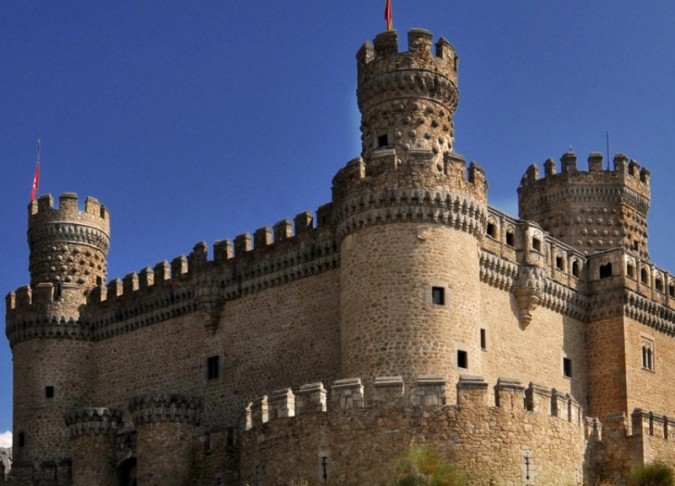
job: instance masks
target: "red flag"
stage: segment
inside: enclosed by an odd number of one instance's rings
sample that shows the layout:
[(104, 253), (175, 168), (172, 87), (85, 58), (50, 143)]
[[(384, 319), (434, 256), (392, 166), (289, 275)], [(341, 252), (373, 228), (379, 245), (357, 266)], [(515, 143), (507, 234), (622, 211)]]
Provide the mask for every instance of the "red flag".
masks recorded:
[(39, 170), (40, 172), (39, 160), (37, 160), (36, 163), (33, 180), (30, 199), (30, 202), (34, 201), (36, 197), (39, 185)]
[(384, 17), (387, 23), (387, 28), (388, 32), (393, 30), (392, 11), (391, 0), (386, 0), (385, 10), (384, 13)]

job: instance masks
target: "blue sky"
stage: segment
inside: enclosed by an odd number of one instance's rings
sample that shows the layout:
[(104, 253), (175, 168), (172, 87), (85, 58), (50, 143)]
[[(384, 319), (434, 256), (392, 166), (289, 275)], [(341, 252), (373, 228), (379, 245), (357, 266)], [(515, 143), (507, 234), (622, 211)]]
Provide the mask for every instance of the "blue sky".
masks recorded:
[[(0, 290), (5, 294), (29, 281), (26, 220), (37, 138), (42, 140), (41, 194), (71, 191), (99, 198), (111, 211), (112, 229), (109, 275), (112, 279), (190, 251), (198, 241), (212, 242), (265, 226), (328, 202), (333, 173), (360, 152), (359, 116), (355, 99), (355, 54), (362, 43), (384, 30), (383, 0), (149, 1), (122, 2), (81, 0), (55, 1), (0, 1), (0, 192), (3, 202), (0, 213)], [(610, 153), (622, 152), (653, 171), (650, 219), (650, 252), (657, 266), (675, 271), (669, 236), (673, 233), (675, 130), (675, 55), (675, 2), (543, 0), (453, 2), (446, 0), (394, 0), (394, 23), (405, 49), (405, 31), (420, 26), (447, 38), (460, 54), (460, 101), (456, 119), (456, 150), (487, 170), (490, 204), (516, 216), (516, 187), (528, 164), (558, 157), (572, 145), (584, 165), (589, 151), (606, 151), (605, 133), (610, 132)], [(0, 338), (0, 433), (11, 429), (11, 353), (3, 332)]]

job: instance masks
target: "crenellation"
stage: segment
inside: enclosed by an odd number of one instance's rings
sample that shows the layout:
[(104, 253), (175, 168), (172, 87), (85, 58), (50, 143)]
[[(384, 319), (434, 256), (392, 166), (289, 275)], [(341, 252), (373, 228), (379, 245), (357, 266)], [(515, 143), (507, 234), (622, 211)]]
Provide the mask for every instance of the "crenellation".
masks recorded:
[(571, 418), (569, 414), (570, 410), (569, 395), (563, 392), (559, 391), (554, 388), (551, 391), (551, 411), (552, 415), (561, 418), (568, 420)]
[(325, 412), (327, 409), (327, 392), (323, 385), (324, 384), (320, 382), (303, 385), (299, 388), (296, 394), (296, 415), (318, 412)]
[(589, 173), (595, 173), (603, 171), (603, 157), (601, 153), (597, 152), (591, 152), (588, 157), (588, 163)]
[(540, 412), (551, 413), (552, 407), (552, 390), (542, 385), (531, 382), (525, 391), (525, 401), (526, 409), (533, 412)]
[(265, 423), (269, 422), (269, 409), (268, 396), (264, 395), (251, 403), (251, 421), (252, 427), (259, 427)]
[(137, 273), (133, 272), (128, 274), (123, 278), (122, 291), (123, 294), (128, 296), (139, 289), (139, 278)]
[(116, 409), (111, 409), (103, 407), (88, 407), (70, 411), (65, 414), (65, 423), (69, 428), (71, 438), (76, 438), (87, 435), (97, 435), (116, 434), (119, 429), (123, 426), (123, 411)]
[(187, 264), (190, 272), (192, 273), (197, 272), (204, 269), (208, 262), (208, 246), (205, 241), (201, 241), (194, 245), (192, 252), (189, 255)]
[(408, 49), (410, 53), (423, 57), (428, 57), (432, 55), (433, 34), (427, 30), (423, 29), (411, 29), (408, 33)]
[(575, 153), (571, 150), (562, 155), (561, 160), (561, 173), (577, 174), (577, 157)]
[(154, 285), (154, 278), (155, 274), (153, 269), (149, 267), (145, 267), (139, 272), (138, 277), (138, 285), (139, 289), (145, 289)]
[(155, 265), (153, 270), (155, 283), (165, 282), (170, 280), (172, 276), (171, 270), (171, 266), (168, 261), (164, 260), (165, 261), (160, 262)]
[(414, 404), (422, 406), (435, 406), (444, 405), (446, 402), (446, 392), (445, 388), (446, 382), (444, 377), (440, 376), (420, 376), (414, 382)]
[(402, 376), (388, 376), (384, 377), (376, 377), (373, 383), (373, 388), (371, 400), (374, 405), (385, 406), (389, 404), (399, 404), (404, 399), (405, 389), (404, 381)]
[[(457, 407), (464, 407), (487, 406), (488, 402), (488, 383), (480, 376), (461, 375), (457, 384)], [(441, 404), (445, 404), (445, 399), (439, 403)], [(436, 403), (432, 403), (432, 405), (436, 405)]]
[(285, 219), (278, 222), (273, 226), (274, 241), (279, 242), (287, 240), (292, 238), (293, 225), (290, 219)]
[(294, 417), (296, 408), (295, 401), (295, 395), (291, 388), (283, 388), (283, 389), (272, 391), (268, 398), (268, 404), (269, 418), (273, 419), (290, 417)]
[(641, 436), (639, 435), (649, 436), (653, 435), (653, 430), (652, 426), (651, 413), (648, 411), (637, 408), (631, 414), (632, 435)]
[(333, 384), (331, 388), (330, 403), (333, 409), (337, 410), (342, 409), (361, 408), (365, 406), (364, 393), (364, 389), (360, 378), (348, 378), (344, 379), (336, 380)]
[(234, 258), (233, 245), (232, 240), (219, 240), (214, 243), (214, 261), (217, 263), (225, 263)]
[(114, 300), (123, 295), (124, 290), (123, 281), (119, 277), (108, 282), (107, 287), (107, 293), (106, 300), (111, 301), (109, 300)]
[(265, 226), (254, 231), (253, 240), (253, 245), (256, 250), (261, 250), (271, 245), (273, 241), (272, 238), (272, 230), (269, 226)]
[(313, 217), (309, 211), (305, 211), (295, 216), (294, 221), (295, 232), (296, 236), (302, 235), (310, 232), (313, 228)]
[(525, 397), (524, 392), (525, 388), (520, 381), (510, 378), (499, 378), (495, 387), (495, 402), (496, 406), (505, 410), (525, 410)]
[(252, 250), (252, 239), (250, 233), (244, 233), (236, 236), (234, 240), (234, 247), (235, 257), (241, 256)]
[(180, 255), (171, 260), (171, 275), (173, 279), (177, 279), (184, 275), (188, 273), (189, 269), (188, 266), (188, 258), (184, 255)]
[(550, 158), (548, 158), (544, 163), (545, 177), (547, 177), (552, 176), (556, 174), (556, 165), (554, 159)]

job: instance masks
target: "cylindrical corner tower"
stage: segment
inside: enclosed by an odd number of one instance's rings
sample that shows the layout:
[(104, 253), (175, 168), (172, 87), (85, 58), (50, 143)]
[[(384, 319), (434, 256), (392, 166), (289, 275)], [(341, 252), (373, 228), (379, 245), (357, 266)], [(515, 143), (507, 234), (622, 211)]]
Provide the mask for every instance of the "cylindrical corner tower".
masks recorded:
[(474, 163), (467, 169), (465, 161), (453, 151), (453, 115), (458, 101), (456, 52), (448, 42), (441, 38), (432, 53), (432, 34), (423, 30), (410, 30), (408, 39), (409, 51), (399, 52), (396, 31), (377, 35), (373, 46), (365, 44), (358, 53), (358, 100), (362, 115), (362, 156), (348, 163), (333, 179), (333, 199), (336, 228), (341, 247), (341, 302), (342, 376), (361, 377), (366, 383), (378, 376), (403, 375), (407, 381), (423, 375), (439, 375), (454, 383), (461, 373), (479, 373), (479, 241), (485, 229), (487, 210), (487, 185), (483, 171)]
[(80, 318), (80, 308), (86, 301), (88, 290), (103, 283), (106, 276), (106, 261), (109, 244), (109, 216), (107, 210), (95, 199), (87, 198), (83, 212), (79, 210), (77, 195), (65, 192), (59, 199), (59, 207), (55, 208), (51, 195), (43, 196), (29, 205), (28, 236), (30, 259), (31, 285), (19, 289), (7, 297), (7, 336), (12, 347), (14, 364), (13, 437), (15, 465), (28, 471), (39, 470), (40, 478), (69, 475), (71, 452), (69, 433), (65, 423), (65, 412), (90, 405), (92, 382), (91, 330)]
[(588, 171), (578, 170), (576, 153), (569, 151), (561, 156), (561, 173), (556, 173), (555, 162), (549, 158), (544, 165), (544, 177), (540, 177), (537, 165), (530, 166), (522, 178), (518, 189), (520, 218), (535, 221), (555, 237), (588, 254), (615, 248), (621, 248), (642, 259), (649, 260), (647, 237), (647, 215), (650, 203), (650, 172), (622, 154), (614, 156), (614, 170), (605, 170), (601, 153), (591, 153), (588, 158)]

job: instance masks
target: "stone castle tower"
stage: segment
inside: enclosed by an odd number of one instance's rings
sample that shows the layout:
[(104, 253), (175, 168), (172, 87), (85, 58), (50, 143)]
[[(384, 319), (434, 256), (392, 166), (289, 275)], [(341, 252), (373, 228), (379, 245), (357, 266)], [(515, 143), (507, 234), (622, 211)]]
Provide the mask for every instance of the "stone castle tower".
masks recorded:
[(357, 51), (358, 101), (362, 116), (362, 153), (334, 175), (331, 202), (310, 213), (214, 243), (212, 259), (204, 242), (197, 243), (190, 253), (105, 282), (110, 215), (95, 199), (88, 198), (82, 211), (74, 194), (62, 194), (57, 209), (48, 195), (29, 206), (30, 284), (7, 295), (7, 333), (14, 355), (14, 464), (9, 484), (89, 485), (278, 484), (383, 484), (392, 476), (392, 463), (414, 444), (431, 444), (453, 459), (474, 484), (566, 485), (605, 479), (621, 482), (630, 468), (657, 458), (675, 465), (675, 406), (668, 385), (675, 376), (675, 278), (648, 260), (646, 220), (650, 199), (648, 170), (618, 154), (612, 171), (603, 169), (602, 156), (590, 154), (588, 171), (578, 170), (574, 153), (563, 154), (560, 174), (548, 159), (543, 178), (535, 165), (527, 169), (519, 188), (520, 220), (489, 206), (484, 170), (454, 152), (454, 115), (458, 101), (458, 57), (452, 45), (419, 28), (409, 31), (407, 50), (400, 50), (397, 32), (385, 32)]

